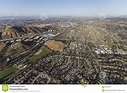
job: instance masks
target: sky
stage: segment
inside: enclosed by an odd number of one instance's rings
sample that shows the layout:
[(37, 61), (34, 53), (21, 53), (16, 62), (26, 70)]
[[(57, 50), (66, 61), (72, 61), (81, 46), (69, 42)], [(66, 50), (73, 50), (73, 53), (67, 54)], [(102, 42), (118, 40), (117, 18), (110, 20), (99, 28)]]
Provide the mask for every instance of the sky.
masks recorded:
[(0, 16), (38, 16), (45, 13), (46, 14), (50, 16), (96, 16), (100, 14), (110, 15), (115, 16), (123, 15), (127, 15), (127, 0), (0, 0)]

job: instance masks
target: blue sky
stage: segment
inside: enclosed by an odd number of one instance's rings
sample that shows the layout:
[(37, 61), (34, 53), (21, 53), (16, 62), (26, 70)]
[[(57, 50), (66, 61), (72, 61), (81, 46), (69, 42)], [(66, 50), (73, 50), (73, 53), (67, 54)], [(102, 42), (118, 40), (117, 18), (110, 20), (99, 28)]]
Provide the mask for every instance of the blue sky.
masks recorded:
[(38, 16), (42, 14), (43, 13), (47, 13), (45, 14), (52, 16), (50, 15), (57, 16), (96, 16), (100, 14), (101, 13), (108, 15), (127, 15), (127, 0), (0, 0), (0, 16), (34, 16)]

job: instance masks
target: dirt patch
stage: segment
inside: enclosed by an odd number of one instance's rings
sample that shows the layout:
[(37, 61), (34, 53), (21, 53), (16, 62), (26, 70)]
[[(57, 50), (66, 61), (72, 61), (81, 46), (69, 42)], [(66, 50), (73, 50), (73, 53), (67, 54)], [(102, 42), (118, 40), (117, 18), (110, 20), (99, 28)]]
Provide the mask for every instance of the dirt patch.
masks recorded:
[(44, 44), (49, 48), (54, 51), (63, 51), (63, 50), (67, 45), (59, 41), (51, 40), (48, 41)]
[(35, 55), (39, 55), (42, 51), (43, 50), (40, 50), (36, 52)]

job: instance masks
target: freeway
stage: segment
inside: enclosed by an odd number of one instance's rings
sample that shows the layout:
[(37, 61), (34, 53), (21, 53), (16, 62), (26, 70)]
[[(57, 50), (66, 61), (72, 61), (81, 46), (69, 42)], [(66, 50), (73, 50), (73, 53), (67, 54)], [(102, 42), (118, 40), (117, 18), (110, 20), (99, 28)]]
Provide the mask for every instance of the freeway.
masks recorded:
[[(48, 33), (37, 34), (24, 36), (20, 37), (13, 38), (5, 39), (1, 39), (0, 42), (12, 41), (13, 40), (23, 39), (27, 38), (32, 39), (33, 37), (40, 36), (46, 37), (47, 36), (52, 36), (54, 35), (52, 34), (48, 32)], [(58, 33), (55, 35), (54, 36), (57, 36), (61, 33)]]
[[(26, 59), (28, 58), (36, 52), (37, 52), (39, 48), (41, 48), (44, 44), (44, 43), (50, 39), (51, 39), (63, 33), (56, 33), (58, 34), (54, 35), (54, 37), (53, 36), (51, 37), (47, 37), (48, 38), (46, 39), (44, 38), (40, 40), (36, 40), (37, 44), (38, 45), (36, 45), (27, 51), (24, 52), (16, 55), (15, 58), (13, 55), (11, 62), (8, 62), (12, 64), (8, 64), (8, 65), (3, 67), (3, 68), (0, 70), (5, 69), (15, 64), (16, 63), (20, 63), (21, 60)], [(46, 37), (46, 36), (47, 35), (49, 34), (43, 34), (44, 35), (39, 35), (42, 36)], [(38, 43), (38, 41), (39, 41), (39, 42)], [(21, 63), (22, 63), (22, 62), (21, 61)]]

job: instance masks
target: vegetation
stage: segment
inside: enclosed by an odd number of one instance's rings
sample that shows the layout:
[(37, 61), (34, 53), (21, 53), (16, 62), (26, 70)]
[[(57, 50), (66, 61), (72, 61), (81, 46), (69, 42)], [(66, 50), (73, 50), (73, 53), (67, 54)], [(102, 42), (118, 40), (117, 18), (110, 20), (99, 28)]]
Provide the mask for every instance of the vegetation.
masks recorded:
[(2, 71), (0, 71), (0, 80), (3, 81), (9, 78), (13, 75), (18, 71), (18, 69), (12, 66)]
[(34, 55), (31, 57), (29, 59), (28, 63), (32, 64), (33, 63), (39, 59), (47, 55), (48, 54), (52, 53), (51, 52), (50, 50), (43, 46), (43, 47), (38, 50), (40, 51), (41, 49), (41, 51), (38, 55)]

